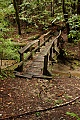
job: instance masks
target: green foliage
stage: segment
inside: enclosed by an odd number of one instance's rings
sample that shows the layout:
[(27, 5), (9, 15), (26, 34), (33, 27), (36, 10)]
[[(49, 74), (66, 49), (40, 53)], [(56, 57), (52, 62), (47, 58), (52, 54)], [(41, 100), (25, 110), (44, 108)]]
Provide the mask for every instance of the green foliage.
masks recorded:
[(69, 115), (74, 118), (74, 117), (78, 120), (80, 120), (80, 117), (76, 114), (72, 112), (66, 112), (67, 115)]
[(63, 101), (60, 99), (56, 100), (54, 102), (55, 105), (61, 104)]
[[(69, 1), (65, 0), (65, 4), (66, 12), (67, 10), (68, 14), (72, 14), (72, 12), (75, 13), (77, 12), (77, 8), (76, 10), (77, 6), (77, 1), (79, 0), (67, 0)], [(73, 9), (74, 7), (73, 8), (74, 5), (75, 3), (75, 10)]]
[(80, 25), (80, 16), (76, 15), (73, 15), (72, 17), (68, 19), (68, 20), (70, 27), (70, 35), (69, 33), (68, 37), (73, 39), (76, 40), (74, 39), (79, 40), (80, 38), (80, 31), (79, 33)]
[[(9, 38), (10, 36), (8, 34), (10, 30), (11, 33), (12, 28), (11, 30), (9, 19), (10, 15), (14, 15), (14, 8), (12, 3), (10, 2), (12, 1), (6, 0), (8, 1), (2, 0), (0, 2), (0, 54), (1, 54), (0, 58), (3, 57), (1, 58), (12, 59), (17, 59), (18, 61), (19, 57), (17, 54), (17, 50), (20, 48), (14, 47), (14, 46), (11, 41), (11, 38)], [(6, 39), (6, 35), (7, 37), (9, 39)]]
[(20, 47), (14, 47), (13, 42), (12, 44), (11, 39), (8, 39), (4, 40), (4, 39), (0, 42), (2, 42), (1, 46), (0, 53), (2, 53), (2, 58), (11, 59), (19, 60), (19, 57), (17, 52), (19, 48)]
[(35, 113), (37, 118), (38, 117), (40, 116), (40, 112), (37, 112)]
[(21, 9), (20, 18), (21, 19), (27, 22), (27, 25), (31, 25), (29, 24), (33, 25), (34, 23), (34, 25), (37, 29), (40, 25), (44, 26), (42, 27), (45, 28), (49, 25), (50, 19), (49, 20), (50, 15), (50, 11), (46, 9), (46, 7), (48, 4), (47, 5), (45, 0), (41, 1), (42, 0), (38, 0), (32, 1), (34, 0), (30, 1), (24, 0), (23, 1), (22, 5), (20, 5)]

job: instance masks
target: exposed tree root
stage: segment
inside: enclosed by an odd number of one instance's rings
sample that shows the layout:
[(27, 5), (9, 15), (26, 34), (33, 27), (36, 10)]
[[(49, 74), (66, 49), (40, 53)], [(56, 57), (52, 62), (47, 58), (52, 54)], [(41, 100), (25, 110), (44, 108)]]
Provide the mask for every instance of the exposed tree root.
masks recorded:
[(48, 111), (53, 109), (58, 108), (69, 105), (70, 104), (74, 102), (79, 99), (80, 99), (80, 96), (79, 96), (74, 99), (68, 102), (61, 104), (48, 108), (40, 110), (33, 111), (25, 113), (24, 113), (17, 115), (8, 117), (1, 119), (0, 120), (9, 120), (21, 117), (27, 115), (35, 114), (37, 112), (43, 112)]

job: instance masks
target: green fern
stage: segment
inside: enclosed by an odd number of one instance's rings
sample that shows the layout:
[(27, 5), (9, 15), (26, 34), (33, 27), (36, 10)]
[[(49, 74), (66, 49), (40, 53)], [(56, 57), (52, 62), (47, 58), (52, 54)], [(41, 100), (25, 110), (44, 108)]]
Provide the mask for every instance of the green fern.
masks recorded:
[(66, 112), (66, 114), (72, 116), (70, 117), (74, 117), (78, 120), (80, 120), (80, 117), (76, 114), (72, 112)]

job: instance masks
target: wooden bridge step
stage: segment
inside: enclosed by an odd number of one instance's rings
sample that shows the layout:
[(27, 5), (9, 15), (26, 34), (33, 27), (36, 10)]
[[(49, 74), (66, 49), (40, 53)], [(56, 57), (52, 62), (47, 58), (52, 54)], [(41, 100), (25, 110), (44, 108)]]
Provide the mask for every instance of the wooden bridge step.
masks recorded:
[(49, 80), (53, 78), (51, 76), (47, 76), (36, 73), (32, 74), (31, 73), (21, 74), (18, 72), (14, 75), (17, 77), (18, 77), (22, 78), (20, 77), (25, 78), (29, 78), (27, 79), (36, 78), (45, 79)]
[(39, 67), (43, 67), (43, 61), (39, 61), (38, 63), (38, 61), (34, 61), (30, 66), (30, 67), (35, 66)]
[(33, 75), (31, 74), (21, 74), (18, 72), (16, 72), (15, 75), (16, 77), (25, 78), (31, 79)]
[(34, 75), (31, 77), (36, 78), (45, 79), (49, 80), (53, 78), (51, 76), (39, 75)]

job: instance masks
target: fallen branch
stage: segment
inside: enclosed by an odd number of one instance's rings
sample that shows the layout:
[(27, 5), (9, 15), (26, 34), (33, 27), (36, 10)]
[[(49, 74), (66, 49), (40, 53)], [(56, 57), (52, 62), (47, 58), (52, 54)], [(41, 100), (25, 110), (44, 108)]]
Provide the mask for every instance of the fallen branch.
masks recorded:
[(80, 96), (79, 96), (74, 99), (68, 102), (61, 104), (48, 108), (40, 110), (32, 111), (30, 112), (17, 115), (8, 117), (1, 119), (0, 120), (9, 120), (10, 118), (10, 120), (14, 118), (17, 118), (27, 115), (35, 114), (37, 112), (43, 112), (51, 110), (57, 108), (61, 107), (66, 106), (74, 102), (80, 98)]

